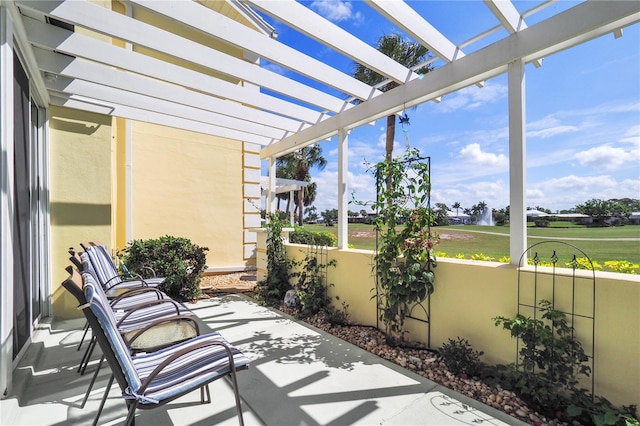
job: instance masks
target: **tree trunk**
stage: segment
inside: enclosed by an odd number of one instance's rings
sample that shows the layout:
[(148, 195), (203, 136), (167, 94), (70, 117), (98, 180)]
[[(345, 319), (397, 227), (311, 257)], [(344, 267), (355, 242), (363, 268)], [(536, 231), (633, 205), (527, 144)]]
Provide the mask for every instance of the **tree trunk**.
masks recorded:
[[(385, 146), (386, 150), (385, 161), (388, 163), (392, 163), (395, 134), (396, 119), (395, 115), (387, 115), (386, 138), (386, 144)], [(391, 177), (391, 173), (387, 177), (387, 191), (391, 191), (392, 186)]]
[(396, 119), (395, 115), (390, 115), (387, 117), (386, 136), (386, 154), (385, 159), (387, 162), (391, 162), (393, 153), (395, 134)]

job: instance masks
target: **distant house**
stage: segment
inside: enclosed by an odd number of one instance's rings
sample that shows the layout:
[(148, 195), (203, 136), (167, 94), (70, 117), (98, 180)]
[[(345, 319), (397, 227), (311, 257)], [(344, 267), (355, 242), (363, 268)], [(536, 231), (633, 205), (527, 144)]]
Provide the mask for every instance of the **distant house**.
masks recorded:
[(449, 222), (451, 225), (455, 225), (470, 224), (471, 222), (471, 216), (463, 213), (459, 214), (449, 211), (447, 214)]

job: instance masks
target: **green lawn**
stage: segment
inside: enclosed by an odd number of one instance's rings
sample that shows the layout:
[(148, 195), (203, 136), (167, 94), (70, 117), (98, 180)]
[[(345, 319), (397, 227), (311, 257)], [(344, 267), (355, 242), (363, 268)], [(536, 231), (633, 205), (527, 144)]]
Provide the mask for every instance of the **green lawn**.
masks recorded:
[[(574, 245), (583, 251), (594, 261), (601, 264), (608, 260), (627, 260), (633, 263), (640, 263), (640, 241), (610, 241), (606, 239), (633, 238), (640, 239), (640, 226), (634, 225), (602, 228), (568, 227), (566, 222), (559, 227), (541, 228), (529, 227), (528, 232), (528, 241), (529, 245), (539, 242), (557, 238), (561, 241)], [(435, 250), (446, 253), (447, 257), (454, 257), (459, 254), (463, 254), (467, 258), (481, 253), (497, 260), (502, 257), (509, 255), (509, 226), (485, 226), (465, 225), (459, 226), (436, 227), (432, 228), (441, 235), (440, 243)], [(375, 237), (375, 230), (372, 225), (358, 224), (349, 224), (349, 243), (353, 248), (368, 249), (374, 250), (376, 246)], [(305, 225), (305, 228), (316, 231), (327, 231), (337, 234), (337, 226), (330, 227), (322, 225)], [(541, 246), (539, 254), (546, 261), (552, 253), (545, 253), (547, 249)], [(565, 257), (563, 252), (558, 252), (561, 257), (561, 262), (568, 261)], [(567, 256), (571, 255), (576, 251), (567, 248)]]

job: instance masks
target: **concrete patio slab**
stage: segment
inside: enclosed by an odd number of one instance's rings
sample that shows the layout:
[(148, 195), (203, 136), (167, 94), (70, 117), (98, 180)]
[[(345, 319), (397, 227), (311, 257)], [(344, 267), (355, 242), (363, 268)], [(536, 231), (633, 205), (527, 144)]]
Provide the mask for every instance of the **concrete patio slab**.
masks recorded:
[[(260, 306), (244, 295), (226, 295), (187, 305), (201, 321), (201, 331), (216, 330), (245, 353), (252, 361), (250, 369), (238, 373), (245, 423), (249, 425), (419, 425), (461, 425), (466, 424), (525, 425), (518, 420), (490, 407), (465, 397), (346, 342), (277, 311)], [(0, 423), (4, 425), (42, 425), (87, 424), (92, 421), (109, 376), (108, 367), (103, 368), (94, 391), (84, 409), (80, 408), (81, 401), (95, 367), (95, 359), (83, 377), (75, 371), (83, 353), (75, 350), (81, 335), (82, 320), (74, 320), (42, 325), (36, 340), (14, 374), (17, 385), (12, 394), (0, 402), (2, 414)], [(237, 424), (233, 395), (229, 381), (223, 380), (212, 383), (213, 404), (199, 405), (199, 393), (195, 392), (157, 409), (139, 411), (135, 421), (141, 425), (192, 425)], [(99, 424), (122, 424), (127, 410), (114, 385)]]

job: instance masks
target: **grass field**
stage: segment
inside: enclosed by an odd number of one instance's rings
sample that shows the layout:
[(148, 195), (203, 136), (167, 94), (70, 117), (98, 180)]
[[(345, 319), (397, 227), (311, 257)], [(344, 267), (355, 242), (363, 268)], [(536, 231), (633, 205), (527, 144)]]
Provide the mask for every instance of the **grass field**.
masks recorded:
[[(529, 227), (528, 232), (528, 245), (547, 240), (556, 240), (574, 245), (583, 251), (594, 261), (601, 264), (609, 260), (626, 260), (632, 263), (640, 263), (640, 225), (630, 225), (618, 227), (592, 228), (571, 226), (567, 223), (556, 223), (551, 228), (539, 228)], [(448, 258), (463, 254), (466, 259), (481, 253), (496, 260), (509, 255), (509, 226), (489, 226), (464, 225), (432, 228), (440, 234), (440, 243), (436, 248), (436, 252), (444, 252)], [(376, 250), (375, 229), (373, 225), (359, 224), (349, 224), (349, 244), (354, 248)], [(329, 227), (322, 225), (305, 225), (306, 229), (317, 231), (326, 231), (337, 234), (337, 226)], [(543, 252), (541, 248), (540, 256), (544, 259), (552, 254)], [(562, 257), (561, 262), (567, 260)]]

